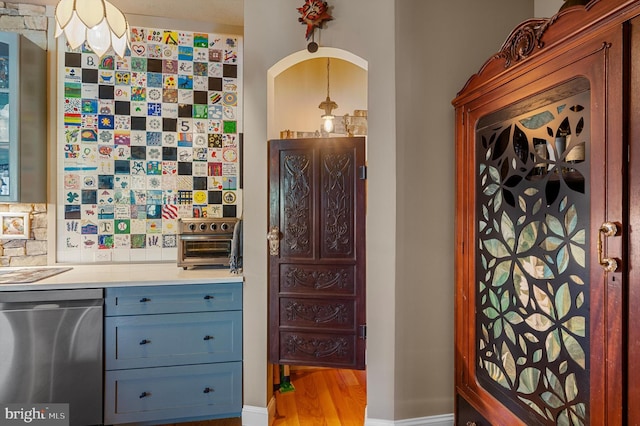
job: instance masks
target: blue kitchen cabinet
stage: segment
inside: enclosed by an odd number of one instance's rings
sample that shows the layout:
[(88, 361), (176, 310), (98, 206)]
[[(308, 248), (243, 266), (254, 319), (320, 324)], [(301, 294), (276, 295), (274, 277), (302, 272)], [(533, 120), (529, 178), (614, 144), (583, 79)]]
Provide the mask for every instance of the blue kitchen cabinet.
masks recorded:
[(108, 288), (105, 303), (105, 313), (107, 317), (116, 316), (175, 313), (223, 311), (242, 311), (242, 287), (240, 282), (233, 283), (196, 285), (178, 285), (147, 287), (143, 286)]
[(104, 424), (141, 423), (150, 424), (172, 421), (240, 417), (242, 406), (242, 283), (108, 288), (105, 293), (105, 397)]

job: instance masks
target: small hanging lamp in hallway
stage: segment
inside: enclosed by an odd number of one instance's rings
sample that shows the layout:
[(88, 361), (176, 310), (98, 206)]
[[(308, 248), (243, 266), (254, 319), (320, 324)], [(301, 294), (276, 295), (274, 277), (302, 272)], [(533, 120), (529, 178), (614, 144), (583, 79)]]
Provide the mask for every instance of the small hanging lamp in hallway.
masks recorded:
[(332, 111), (338, 108), (338, 106), (335, 102), (330, 99), (330, 58), (327, 58), (327, 95), (326, 100), (320, 103), (319, 108), (324, 110), (324, 113), (321, 117), (324, 121), (323, 125), (324, 129), (327, 133), (331, 133), (334, 129), (334, 115), (332, 115)]

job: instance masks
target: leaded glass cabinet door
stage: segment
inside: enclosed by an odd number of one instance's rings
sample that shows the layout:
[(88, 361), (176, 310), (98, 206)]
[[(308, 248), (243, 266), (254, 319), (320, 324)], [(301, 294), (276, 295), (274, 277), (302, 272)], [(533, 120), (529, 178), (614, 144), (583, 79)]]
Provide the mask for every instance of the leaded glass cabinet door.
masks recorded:
[(512, 73), (486, 76), (486, 86), (472, 81), (458, 97), (457, 113), (456, 302), (456, 393), (492, 425), (583, 425), (622, 424), (621, 348), (623, 259), (622, 252), (623, 123), (622, 66), (622, 32), (614, 29), (597, 39), (569, 46), (561, 53), (523, 65)]
[(580, 80), (549, 95), (547, 106), (504, 118), (504, 111), (481, 118), (477, 128), (476, 243), (476, 376), (480, 384), (501, 402), (529, 424), (586, 424), (589, 398), (589, 306), (587, 248), (590, 242), (587, 231), (590, 227), (589, 194), (589, 162), (585, 160), (590, 148), (590, 93), (587, 80)]

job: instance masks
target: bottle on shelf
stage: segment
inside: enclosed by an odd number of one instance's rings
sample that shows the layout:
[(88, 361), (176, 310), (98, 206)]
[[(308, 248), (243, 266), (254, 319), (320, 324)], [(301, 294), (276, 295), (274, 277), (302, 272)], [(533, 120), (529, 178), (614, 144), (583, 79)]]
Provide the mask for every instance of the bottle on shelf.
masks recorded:
[(547, 165), (546, 160), (548, 160), (548, 154), (547, 141), (544, 139), (534, 138), (533, 142), (536, 159), (536, 162), (532, 174), (535, 176), (543, 176), (547, 171)]

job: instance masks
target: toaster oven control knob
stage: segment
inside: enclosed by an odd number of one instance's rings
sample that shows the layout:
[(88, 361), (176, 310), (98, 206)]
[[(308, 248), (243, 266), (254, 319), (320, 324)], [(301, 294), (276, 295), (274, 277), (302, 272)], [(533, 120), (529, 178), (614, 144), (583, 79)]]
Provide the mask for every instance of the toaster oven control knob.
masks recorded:
[(199, 227), (200, 229), (200, 231), (206, 231), (207, 229), (207, 225), (205, 223), (201, 223)]
[(188, 227), (190, 231), (195, 231), (196, 229), (196, 224), (192, 223), (191, 222), (188, 226)]
[(210, 226), (210, 230), (212, 231), (216, 231), (217, 227), (217, 224), (216, 223), (212, 223)]
[(228, 230), (229, 226), (227, 223), (222, 223), (221, 225), (221, 229), (224, 231)]

